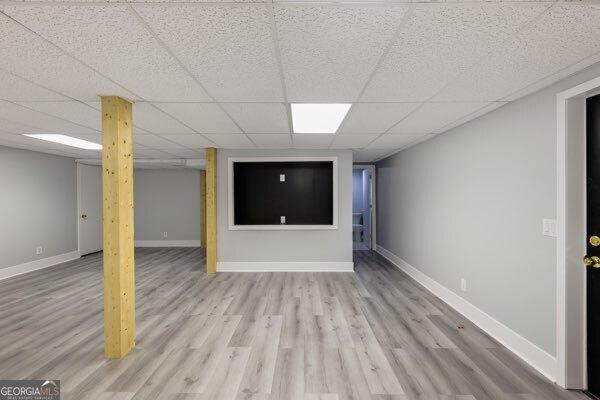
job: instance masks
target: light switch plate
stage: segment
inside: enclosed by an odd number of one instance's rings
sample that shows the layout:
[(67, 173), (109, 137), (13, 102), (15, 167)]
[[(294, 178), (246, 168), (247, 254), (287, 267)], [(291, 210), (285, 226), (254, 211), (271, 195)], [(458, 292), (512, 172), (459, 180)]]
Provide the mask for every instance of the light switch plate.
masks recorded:
[(285, 224), (286, 222), (286, 217), (284, 216), (280, 216), (280, 222), (281, 224)]
[(542, 234), (545, 236), (553, 237), (557, 237), (556, 220), (552, 219), (543, 219), (542, 228)]
[(285, 182), (286, 176), (285, 178), (285, 174), (280, 174), (280, 182)]

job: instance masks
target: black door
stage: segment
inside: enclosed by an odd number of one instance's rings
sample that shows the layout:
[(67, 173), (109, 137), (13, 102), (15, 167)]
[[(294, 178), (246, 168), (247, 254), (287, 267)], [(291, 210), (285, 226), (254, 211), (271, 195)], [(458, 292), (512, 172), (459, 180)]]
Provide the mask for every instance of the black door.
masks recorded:
[(600, 311), (600, 259), (595, 258), (600, 256), (600, 198), (600, 95), (587, 99), (587, 227), (587, 239), (588, 237), (586, 262), (587, 276), (587, 347), (588, 369), (588, 391), (593, 395), (600, 398)]

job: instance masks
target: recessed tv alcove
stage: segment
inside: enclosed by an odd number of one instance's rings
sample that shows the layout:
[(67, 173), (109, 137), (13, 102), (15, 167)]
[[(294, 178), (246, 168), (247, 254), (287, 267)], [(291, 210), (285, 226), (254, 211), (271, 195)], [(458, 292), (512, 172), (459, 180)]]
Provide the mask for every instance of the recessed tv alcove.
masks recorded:
[(304, 230), (337, 229), (337, 157), (315, 157), (293, 158), (267, 157), (263, 158), (229, 158), (228, 194), (229, 230)]

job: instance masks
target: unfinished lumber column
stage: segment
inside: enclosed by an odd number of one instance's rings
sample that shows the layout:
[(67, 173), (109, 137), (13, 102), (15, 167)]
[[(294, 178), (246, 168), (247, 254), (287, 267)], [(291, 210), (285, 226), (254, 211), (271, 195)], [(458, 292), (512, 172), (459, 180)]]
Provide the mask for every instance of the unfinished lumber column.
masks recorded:
[(200, 170), (200, 198), (201, 202), (200, 207), (200, 246), (206, 250), (206, 240), (207, 236), (206, 225), (206, 170)]
[(206, 151), (206, 235), (206, 262), (207, 274), (212, 274), (216, 273), (217, 255), (217, 198), (216, 178), (217, 170), (217, 148), (207, 148)]
[(106, 358), (121, 358), (135, 347), (135, 289), (134, 256), (133, 140), (132, 135), (132, 105), (129, 101), (113, 96), (101, 97), (102, 127), (103, 244), (104, 300), (104, 322), (105, 354)]

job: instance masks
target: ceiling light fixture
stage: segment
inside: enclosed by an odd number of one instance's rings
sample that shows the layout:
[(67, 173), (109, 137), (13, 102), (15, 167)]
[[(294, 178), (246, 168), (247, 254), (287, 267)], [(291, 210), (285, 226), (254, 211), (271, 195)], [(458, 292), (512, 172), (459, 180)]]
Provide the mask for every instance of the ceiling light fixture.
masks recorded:
[(47, 141), (61, 144), (69, 146), (89, 150), (102, 150), (102, 145), (92, 142), (68, 136), (60, 134), (25, 134), (22, 136), (25, 136)]
[(334, 134), (337, 130), (351, 107), (351, 104), (316, 104), (295, 103), (291, 104), (293, 130), (295, 134), (308, 134), (312, 133), (321, 134)]

